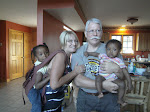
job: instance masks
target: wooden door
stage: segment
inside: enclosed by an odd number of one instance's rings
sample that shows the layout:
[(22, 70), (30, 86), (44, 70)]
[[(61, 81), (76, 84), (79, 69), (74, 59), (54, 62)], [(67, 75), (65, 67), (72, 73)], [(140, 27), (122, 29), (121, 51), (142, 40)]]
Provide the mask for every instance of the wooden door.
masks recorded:
[(32, 35), (29, 33), (24, 33), (24, 76), (30, 68), (32, 68), (33, 65), (31, 59), (31, 49), (33, 48), (32, 39)]
[(9, 30), (9, 70), (10, 80), (12, 80), (23, 76), (23, 32), (18, 31), (14, 30)]

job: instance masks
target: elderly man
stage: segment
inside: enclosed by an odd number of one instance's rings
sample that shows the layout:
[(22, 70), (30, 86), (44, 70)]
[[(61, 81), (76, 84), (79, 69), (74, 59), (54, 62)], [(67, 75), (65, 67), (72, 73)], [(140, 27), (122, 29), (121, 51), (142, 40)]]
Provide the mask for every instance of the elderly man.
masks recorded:
[[(102, 25), (99, 19), (93, 18), (86, 22), (85, 32), (85, 36), (87, 40), (87, 44), (84, 45), (79, 48), (76, 53), (75, 52), (72, 56), (71, 65), (73, 70), (74, 68), (74, 66), (78, 63), (79, 65), (84, 64), (86, 67), (86, 71), (84, 75), (80, 74), (79, 75), (75, 77), (74, 82), (77, 87), (79, 87), (79, 90), (77, 100), (77, 112), (90, 112), (94, 110), (101, 112), (120, 112), (120, 106), (117, 102), (117, 95), (115, 94), (118, 87), (115, 83), (111, 82), (115, 79), (111, 79), (103, 81), (103, 91), (104, 97), (100, 98), (97, 97), (98, 94), (95, 85), (95, 77), (99, 72), (99, 67), (100, 63), (98, 58), (97, 57), (89, 56), (88, 57), (84, 56), (84, 52), (86, 51), (89, 52), (106, 53), (105, 46), (105, 44), (100, 42), (103, 32), (102, 27)], [(104, 73), (109, 73), (122, 72), (118, 65), (112, 62), (107, 62), (107, 61), (101, 65), (101, 69), (102, 68)], [(120, 54), (118, 57), (122, 58), (122, 56)]]

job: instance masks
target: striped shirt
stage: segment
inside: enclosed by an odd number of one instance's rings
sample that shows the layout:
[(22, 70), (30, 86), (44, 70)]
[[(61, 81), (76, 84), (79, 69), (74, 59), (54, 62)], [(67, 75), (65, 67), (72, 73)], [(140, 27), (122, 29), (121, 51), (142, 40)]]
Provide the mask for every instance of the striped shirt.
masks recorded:
[[(109, 60), (119, 65), (121, 69), (122, 68), (126, 68), (126, 67), (124, 63), (121, 59), (117, 57), (113, 58), (108, 57), (106, 54), (99, 54), (99, 56), (98, 56), (100, 60), (100, 64), (104, 62), (104, 60)], [(102, 71), (99, 67), (99, 75), (103, 76), (106, 80), (107, 79), (113, 78), (117, 79), (117, 77), (114, 73), (110, 74), (106, 73), (102, 73)]]
[[(46, 96), (46, 99), (47, 101), (45, 105), (44, 106), (44, 111), (42, 112), (53, 112), (58, 110), (56, 109), (59, 109), (63, 100), (64, 100), (64, 91), (68, 85), (69, 84), (66, 84), (61, 87), (54, 90), (50, 87), (50, 81), (46, 86), (46, 94), (45, 92)], [(66, 66), (66, 70), (63, 75), (66, 75), (67, 73), (72, 71), (70, 66)]]

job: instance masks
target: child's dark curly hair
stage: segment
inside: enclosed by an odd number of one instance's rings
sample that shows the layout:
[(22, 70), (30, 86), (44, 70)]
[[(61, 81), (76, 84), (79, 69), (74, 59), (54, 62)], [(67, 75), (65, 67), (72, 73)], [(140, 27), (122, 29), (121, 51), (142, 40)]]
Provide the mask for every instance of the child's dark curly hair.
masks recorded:
[(34, 47), (33, 48), (31, 51), (31, 58), (33, 65), (34, 63), (34, 59), (36, 55), (36, 52), (37, 48), (41, 47), (45, 47), (48, 51), (49, 53), (49, 48), (48, 47), (45, 42), (44, 44), (43, 42), (43, 44), (38, 45)]
[(122, 43), (119, 41), (115, 39), (113, 39), (109, 40), (106, 44), (106, 49), (108, 46), (108, 44), (112, 43), (117, 45), (120, 51), (122, 48)]

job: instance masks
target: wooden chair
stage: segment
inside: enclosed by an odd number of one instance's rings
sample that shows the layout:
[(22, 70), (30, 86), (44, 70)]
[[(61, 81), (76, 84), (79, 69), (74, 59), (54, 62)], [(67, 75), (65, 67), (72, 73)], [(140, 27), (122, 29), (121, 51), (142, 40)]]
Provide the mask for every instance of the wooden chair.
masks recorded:
[(129, 104), (139, 105), (143, 105), (144, 106), (143, 108), (143, 112), (148, 112), (148, 102), (150, 90), (150, 80), (145, 78), (146, 77), (131, 77), (133, 86), (134, 86), (134, 88), (131, 93), (127, 93), (125, 96), (125, 101)]

